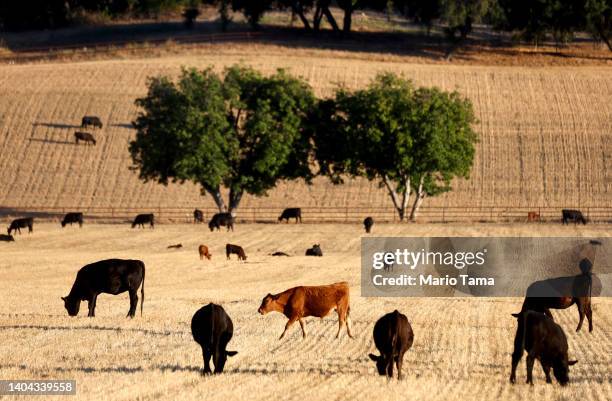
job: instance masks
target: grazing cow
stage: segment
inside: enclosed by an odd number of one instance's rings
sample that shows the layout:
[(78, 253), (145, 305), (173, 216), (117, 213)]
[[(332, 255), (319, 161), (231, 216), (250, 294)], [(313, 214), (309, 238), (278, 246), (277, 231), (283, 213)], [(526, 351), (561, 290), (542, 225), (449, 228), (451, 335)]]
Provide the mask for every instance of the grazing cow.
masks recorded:
[(179, 249), (183, 247), (181, 243), (178, 243), (180, 244), (170, 245), (166, 248), (168, 249)]
[(72, 213), (67, 213), (64, 217), (61, 223), (61, 226), (64, 227), (68, 224), (72, 225), (74, 223), (78, 223), (81, 228), (83, 224), (83, 214), (80, 212), (70, 212)]
[(222, 373), (228, 356), (230, 357), (236, 355), (238, 351), (227, 351), (226, 347), (233, 335), (233, 324), (231, 319), (220, 305), (210, 303), (197, 311), (194, 315), (191, 322), (191, 329), (194, 340), (201, 346), (203, 355), (204, 365), (203, 374), (211, 374), (210, 361), (212, 357), (215, 370), (214, 373)]
[(531, 310), (543, 313), (553, 319), (550, 309), (566, 309), (575, 304), (577, 306), (579, 314), (579, 322), (576, 331), (580, 331), (585, 317), (586, 315), (589, 325), (589, 332), (593, 332), (591, 297), (589, 295), (582, 297), (565, 296), (559, 297), (526, 297), (521, 309), (521, 313)]
[(209, 251), (209, 248), (205, 245), (200, 245), (198, 249), (200, 258), (202, 261), (205, 256), (209, 261), (211, 259), (212, 255)]
[(279, 251), (272, 253), (271, 256), (290, 256), (286, 253), (281, 251)]
[(307, 249), (305, 253), (305, 256), (323, 256), (323, 254), (319, 244), (314, 244), (311, 248)]
[(154, 227), (154, 214), (150, 213), (152, 214), (140, 214), (136, 216), (132, 224), (132, 228), (135, 228), (137, 225), (144, 229), (145, 224), (150, 224), (150, 228), (153, 229)]
[(370, 359), (376, 362), (378, 373), (381, 375), (393, 376), (393, 363), (395, 362), (398, 372), (398, 379), (401, 379), (401, 372), (404, 354), (412, 346), (414, 337), (413, 330), (406, 316), (396, 310), (387, 314), (380, 318), (376, 323), (374, 327), (373, 334), (375, 344), (381, 355), (369, 354)]
[(580, 210), (575, 210), (563, 209), (562, 212), (562, 224), (568, 224), (568, 221), (573, 221), (576, 225), (579, 221), (580, 222), (585, 225), (586, 225), (586, 220)]
[(372, 225), (373, 227), (374, 222), (373, 218), (368, 216), (364, 219), (363, 223), (366, 233), (370, 233), (371, 231)]
[(103, 125), (99, 117), (95, 116), (85, 116), (82, 118), (82, 122), (81, 127), (85, 128), (86, 127), (91, 126), (102, 129)]
[(32, 217), (29, 217), (25, 218), (21, 218), (13, 220), (9, 226), (7, 232), (10, 236), (12, 231), (15, 231), (21, 234), (21, 228), (28, 228), (28, 232), (31, 233), (33, 232), (33, 219)]
[(88, 301), (88, 317), (94, 317), (97, 297), (101, 293), (116, 295), (128, 291), (130, 299), (130, 307), (127, 317), (134, 318), (138, 302), (137, 290), (141, 285), (141, 316), (143, 311), (144, 295), (145, 265), (139, 260), (108, 259), (89, 264), (81, 268), (77, 274), (76, 279), (68, 296), (62, 298), (64, 305), (70, 316), (77, 316), (81, 301)]
[(228, 231), (231, 229), (233, 232), (234, 218), (230, 213), (216, 213), (211, 219), (209, 223), (209, 228), (212, 233), (215, 228), (220, 231), (220, 226), (227, 226)]
[(75, 132), (74, 137), (75, 135), (75, 141), (78, 146), (79, 142), (80, 141), (84, 141), (86, 145), (90, 143), (95, 146), (96, 145), (96, 141), (93, 135), (89, 133), (85, 132)]
[(529, 213), (528, 211), (528, 222), (535, 222), (540, 221), (540, 214), (537, 212), (530, 211)]
[(226, 256), (228, 260), (230, 259), (230, 255), (232, 254), (236, 254), (238, 255), (238, 259), (246, 261), (247, 257), (242, 247), (241, 247), (237, 245), (230, 244), (226, 244)]
[(566, 385), (569, 381), (569, 367), (578, 361), (568, 361), (568, 345), (566, 336), (561, 327), (545, 314), (533, 311), (526, 311), (514, 315), (517, 319), (517, 329), (514, 342), (514, 350), (512, 356), (512, 364), (510, 382), (515, 384), (516, 376), (516, 368), (522, 357), (523, 351), (527, 351), (527, 384), (533, 384), (532, 373), (534, 362), (538, 358), (545, 373), (547, 383), (551, 383), (550, 370), (552, 366), (554, 376), (561, 385)]
[(295, 222), (298, 223), (298, 219), (300, 223), (302, 222), (301, 215), (301, 208), (286, 208), (279, 217), (278, 220), (280, 223), (284, 218), (288, 224), (289, 219), (291, 218), (295, 218)]
[(198, 209), (195, 209), (193, 213), (194, 223), (203, 223), (204, 215), (202, 211)]
[(13, 236), (11, 235), (0, 234), (0, 241), (3, 242), (13, 242), (15, 241)]
[(336, 338), (338, 338), (341, 330), (346, 321), (347, 334), (352, 338), (350, 327), (350, 322), (349, 287), (347, 282), (340, 282), (329, 285), (317, 286), (301, 286), (292, 288), (278, 294), (273, 295), (269, 293), (264, 297), (258, 311), (262, 315), (272, 311), (283, 313), (289, 319), (285, 326), (285, 328), (279, 339), (282, 339), (289, 328), (295, 321), (299, 321), (304, 339), (306, 335), (304, 327), (303, 318), (310, 316), (323, 318), (329, 314), (331, 310), (335, 309), (338, 314), (339, 320), (339, 326)]

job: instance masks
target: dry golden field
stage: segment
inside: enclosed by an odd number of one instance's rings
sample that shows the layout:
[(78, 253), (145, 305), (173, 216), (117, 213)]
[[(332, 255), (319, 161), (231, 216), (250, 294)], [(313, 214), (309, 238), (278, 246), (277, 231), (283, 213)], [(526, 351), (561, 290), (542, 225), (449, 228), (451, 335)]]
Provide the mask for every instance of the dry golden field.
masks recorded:
[[(612, 393), (612, 300), (593, 299), (595, 331), (574, 332), (578, 317), (575, 309), (552, 312), (568, 335), (570, 357), (580, 360), (570, 371), (571, 384), (563, 389), (559, 384), (546, 385), (539, 364), (534, 369), (534, 388), (525, 384), (525, 362), (519, 365), (517, 385), (508, 384), (515, 319), (509, 315), (520, 308), (521, 298), (360, 298), (360, 239), (363, 229), (358, 225), (238, 225), (234, 233), (211, 233), (201, 225), (160, 225), (154, 230), (132, 230), (126, 225), (86, 225), (82, 228), (60, 228), (58, 224), (37, 224), (34, 234), (18, 236), (15, 243), (0, 242), (0, 356), (0, 379), (77, 379), (77, 400), (141, 400), (174, 399), (197, 400), (332, 400), (385, 400), (408, 399), (431, 400), (610, 400)], [(78, 269), (87, 263), (107, 257), (140, 258), (146, 263), (144, 316), (127, 320), (128, 296), (100, 296), (95, 318), (87, 318), (81, 305), (81, 317), (68, 318), (60, 298), (68, 293)], [(355, 339), (349, 339), (344, 331), (336, 341), (337, 319), (332, 315), (322, 320), (307, 318), (307, 338), (303, 340), (296, 324), (282, 341), (277, 340), (287, 320), (279, 314), (259, 315), (256, 310), (265, 293), (281, 291), (292, 286), (322, 284), (346, 280), (351, 286), (351, 312)], [(234, 321), (235, 331), (228, 348), (240, 352), (229, 360), (223, 376), (200, 377), (202, 362), (200, 349), (192, 339), (189, 326), (192, 313), (208, 302), (221, 303)], [(554, 225), (448, 225), (375, 225), (373, 235), (448, 236), (610, 236), (606, 226), (579, 227)], [(376, 318), (397, 308), (408, 316), (415, 333), (415, 343), (405, 358), (403, 382), (379, 377), (367, 354), (374, 351), (372, 331)], [(224, 260), (224, 243), (231, 242), (243, 245), (249, 258), (247, 263)], [(319, 259), (303, 257), (304, 248), (320, 241), (325, 256)], [(199, 243), (208, 244), (214, 254), (211, 261), (200, 262), (196, 248)], [(279, 248), (295, 256), (283, 259), (266, 256)], [(183, 250), (166, 250), (167, 244), (183, 243)]]
[[(363, 87), (377, 72), (388, 71), (402, 73), (420, 85), (435, 85), (445, 89), (456, 89), (473, 101), (479, 122), (477, 128), (481, 139), (470, 180), (457, 182), (452, 193), (426, 201), (424, 205), (455, 206), (519, 206), (584, 207), (609, 206), (612, 196), (612, 76), (610, 67), (514, 67), (404, 63), (393, 60), (352, 58), (338, 52), (319, 52), (253, 44), (236, 48), (214, 47), (215, 52), (137, 59), (0, 66), (0, 205), (5, 208), (77, 207), (81, 209), (104, 206), (148, 208), (174, 206), (182, 207), (213, 206), (210, 197), (201, 198), (198, 187), (190, 184), (163, 187), (153, 183), (142, 184), (131, 170), (127, 146), (134, 133), (129, 124), (138, 112), (133, 100), (145, 93), (147, 77), (158, 74), (177, 75), (181, 66), (204, 67), (212, 64), (219, 68), (236, 63), (250, 64), (266, 73), (282, 67), (308, 80), (318, 96), (329, 96), (338, 83), (352, 88)], [(311, 188), (299, 183), (282, 183), (265, 198), (244, 197), (242, 207), (327, 206), (391, 207), (389, 197), (377, 184), (357, 179), (337, 188), (321, 178)], [(84, 114), (98, 114), (106, 125), (95, 134), (99, 144), (94, 147), (74, 146), (73, 134)]]

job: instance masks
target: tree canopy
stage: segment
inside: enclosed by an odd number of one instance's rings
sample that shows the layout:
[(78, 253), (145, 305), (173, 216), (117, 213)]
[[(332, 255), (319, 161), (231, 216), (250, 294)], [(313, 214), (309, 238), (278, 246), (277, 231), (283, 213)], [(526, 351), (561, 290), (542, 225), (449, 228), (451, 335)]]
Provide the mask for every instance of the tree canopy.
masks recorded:
[[(136, 100), (136, 104), (142, 109), (133, 124), (137, 131), (136, 139), (130, 143), (130, 151), (134, 165), (139, 171), (140, 178), (166, 184), (170, 181), (190, 181), (200, 185), (203, 193), (210, 193), (220, 211), (233, 211), (238, 207), (244, 193), (260, 196), (275, 186), (278, 180), (304, 178), (309, 182), (312, 177), (308, 160), (311, 144), (303, 134), (303, 122), (314, 103), (314, 97), (310, 88), (305, 82), (281, 70), (267, 77), (248, 67), (233, 66), (219, 76), (211, 68), (201, 71), (193, 69), (183, 70), (177, 83), (166, 77), (157, 77), (149, 80), (147, 96)], [(229, 189), (229, 205), (223, 200), (222, 188)]]

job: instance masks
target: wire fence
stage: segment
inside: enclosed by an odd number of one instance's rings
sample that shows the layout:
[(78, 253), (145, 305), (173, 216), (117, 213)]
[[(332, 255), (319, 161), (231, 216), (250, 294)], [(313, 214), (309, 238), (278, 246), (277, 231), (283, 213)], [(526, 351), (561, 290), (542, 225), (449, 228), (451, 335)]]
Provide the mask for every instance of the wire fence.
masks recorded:
[[(132, 221), (137, 214), (146, 213), (154, 213), (156, 222), (167, 223), (188, 223), (194, 221), (194, 209), (190, 207), (158, 207), (142, 208), (120, 207), (47, 207), (43, 208), (27, 207), (0, 207), (0, 218), (7, 221), (14, 218), (30, 216), (43, 221), (59, 221), (68, 212), (82, 212), (86, 220), (108, 223), (126, 223)], [(472, 222), (561, 222), (561, 207), (540, 206), (530, 207), (498, 206), (450, 207), (422, 206), (418, 214), (416, 221), (426, 223)], [(399, 222), (398, 213), (391, 207), (306, 207), (302, 208), (302, 223), (361, 223), (366, 216), (371, 216), (376, 222)], [(236, 221), (247, 223), (276, 223), (283, 209), (278, 207), (242, 207), (235, 212)], [(567, 207), (563, 208), (580, 210), (589, 223), (612, 223), (612, 207)], [(219, 210), (211, 207), (201, 207), (205, 223)]]

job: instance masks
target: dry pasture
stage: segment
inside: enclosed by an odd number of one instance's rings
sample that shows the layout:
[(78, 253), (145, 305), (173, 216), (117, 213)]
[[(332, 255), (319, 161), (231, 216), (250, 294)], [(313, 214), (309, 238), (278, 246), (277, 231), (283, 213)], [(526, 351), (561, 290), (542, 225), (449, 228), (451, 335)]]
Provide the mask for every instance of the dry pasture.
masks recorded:
[[(440, 64), (401, 63), (393, 60), (352, 58), (346, 54), (252, 44), (233, 48), (214, 47), (214, 52), (139, 59), (0, 66), (0, 169), (0, 205), (11, 214), (19, 214), (19, 208), (74, 207), (86, 211), (88, 207), (128, 207), (149, 208), (214, 206), (210, 197), (202, 198), (198, 187), (192, 184), (163, 186), (153, 183), (143, 184), (129, 168), (131, 164), (127, 148), (134, 133), (130, 123), (138, 112), (133, 100), (145, 94), (147, 77), (160, 74), (177, 75), (181, 66), (202, 68), (211, 65), (219, 69), (237, 63), (249, 64), (267, 74), (281, 67), (305, 78), (313, 87), (318, 96), (329, 96), (338, 83), (354, 89), (362, 87), (376, 74), (385, 71), (401, 73), (419, 85), (438, 86), (446, 90), (456, 89), (472, 100), (479, 122), (476, 127), (481, 136), (470, 180), (456, 182), (454, 192), (426, 201), (425, 205), (449, 206), (598, 207), (609, 205), (612, 194), (612, 174), (609, 167), (612, 160), (612, 75), (609, 67), (508, 67)], [(322, 207), (331, 206), (390, 207), (388, 196), (376, 183), (352, 179), (342, 186), (334, 186), (321, 177), (311, 188), (299, 182), (282, 183), (265, 198), (244, 197), (242, 207)], [(95, 146), (75, 146), (73, 134), (85, 114), (100, 116), (106, 127), (93, 132), (99, 144)]]
[[(157, 400), (161, 399), (210, 400), (246, 399), (253, 400), (405, 399), (436, 400), (522, 400), (535, 398), (545, 401), (576, 399), (609, 401), (612, 393), (612, 302), (608, 299), (594, 299), (594, 332), (574, 332), (578, 317), (575, 309), (552, 312), (568, 335), (570, 355), (580, 360), (572, 369), (570, 386), (546, 385), (539, 365), (534, 370), (535, 387), (525, 385), (525, 362), (518, 367), (518, 385), (508, 383), (514, 324), (511, 314), (520, 308), (521, 298), (360, 298), (360, 225), (237, 225), (235, 233), (209, 232), (203, 225), (160, 225), (153, 229), (130, 229), (128, 225), (85, 225), (82, 229), (47, 223), (36, 225), (34, 234), (17, 236), (15, 243), (0, 243), (0, 337), (0, 378), (41, 379), (77, 379), (78, 400)], [(129, 320), (125, 318), (129, 304), (127, 296), (100, 295), (95, 318), (86, 318), (83, 304), (80, 317), (68, 318), (60, 298), (68, 292), (78, 269), (84, 264), (107, 257), (141, 258), (146, 264), (144, 316)], [(307, 338), (303, 341), (297, 324), (282, 341), (277, 340), (287, 320), (279, 314), (260, 315), (256, 312), (263, 295), (298, 285), (313, 285), (347, 280), (351, 287), (351, 314), (356, 338), (350, 340), (344, 331), (339, 340), (334, 340), (337, 318), (307, 319)], [(228, 361), (225, 375), (203, 378), (199, 373), (202, 363), (200, 350), (191, 337), (189, 325), (192, 314), (207, 302), (221, 302), (234, 321), (235, 334), (228, 348), (240, 352)], [(400, 236), (610, 236), (607, 226), (513, 225), (375, 225), (373, 235)], [(399, 382), (379, 377), (366, 354), (374, 350), (371, 334), (376, 318), (397, 308), (408, 316), (415, 331), (415, 346), (406, 354), (404, 368), (405, 380)], [(247, 263), (226, 260), (223, 252), (226, 241), (242, 245), (249, 256)], [(302, 256), (305, 248), (320, 242), (325, 256), (319, 259)], [(207, 243), (213, 254), (212, 261), (200, 261), (196, 246)], [(275, 258), (267, 255), (279, 249), (296, 256)], [(183, 243), (181, 250), (165, 249), (169, 244)]]

